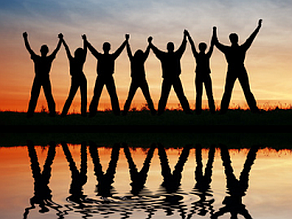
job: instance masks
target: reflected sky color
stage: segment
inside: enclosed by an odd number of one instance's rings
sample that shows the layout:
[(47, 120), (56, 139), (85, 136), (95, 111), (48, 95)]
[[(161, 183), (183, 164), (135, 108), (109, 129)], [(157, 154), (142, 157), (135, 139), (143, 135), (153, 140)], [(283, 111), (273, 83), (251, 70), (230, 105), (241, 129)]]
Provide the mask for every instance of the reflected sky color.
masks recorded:
[[(292, 44), (289, 40), (292, 33), (292, 7), (291, 2), (286, 0), (274, 1), (270, 0), (242, 1), (221, 0), (199, 1), (184, 0), (180, 1), (139, 1), (130, 0), (120, 1), (115, 0), (103, 1), (99, 0), (71, 1), (67, 0), (61, 1), (12, 0), (0, 2), (0, 46), (1, 56), (0, 83), (1, 89), (0, 96), (1, 106), (0, 110), (15, 110), (22, 111), (26, 110), (34, 75), (33, 70), (33, 64), (24, 46), (21, 32), (28, 31), (32, 49), (38, 54), (41, 45), (46, 43), (52, 52), (57, 43), (57, 33), (62, 32), (72, 52), (82, 45), (81, 34), (86, 33), (90, 42), (100, 51), (103, 42), (108, 41), (112, 43), (112, 52), (119, 46), (124, 39), (124, 33), (131, 33), (130, 43), (134, 51), (140, 48), (144, 49), (147, 45), (146, 39), (151, 34), (154, 38), (154, 44), (161, 49), (166, 49), (167, 41), (173, 41), (177, 49), (181, 41), (183, 29), (188, 29), (197, 45), (200, 41), (210, 42), (212, 26), (217, 25), (220, 41), (225, 44), (229, 44), (228, 36), (232, 31), (239, 34), (241, 44), (249, 36), (256, 26), (259, 18), (263, 18), (263, 27), (248, 53), (246, 60), (246, 65), (250, 79), (252, 91), (258, 100), (275, 100), (285, 102), (292, 99), (290, 78), (291, 72), (291, 54)], [(57, 111), (61, 110), (68, 94), (70, 83), (70, 77), (68, 67), (68, 60), (62, 47), (53, 64), (51, 79), (53, 87), (53, 93), (57, 106)], [(129, 61), (124, 51), (116, 62), (115, 78), (120, 105), (125, 103), (130, 82)], [(193, 107), (195, 102), (194, 73), (195, 66), (189, 45), (182, 59), (182, 73), (181, 78), (187, 98)], [(226, 63), (222, 54), (215, 48), (211, 61), (214, 98), (219, 101), (222, 96), (225, 81)], [(160, 64), (152, 52), (146, 63), (147, 78), (150, 86), (150, 91), (156, 106), (160, 96), (161, 76)], [(96, 60), (89, 53), (84, 69), (88, 84), (88, 99), (91, 100), (96, 76)], [(244, 101), (243, 92), (237, 82), (232, 99)], [(108, 108), (109, 98), (107, 93), (103, 92), (99, 108)], [(140, 90), (135, 97), (133, 103), (139, 106), (145, 102)], [(80, 111), (79, 91), (70, 110)], [(45, 96), (41, 94), (37, 110), (46, 105)], [(178, 104), (177, 98), (172, 91), (169, 103)]]
[[(284, 219), (290, 218), (291, 212), (291, 179), (292, 155), (291, 150), (284, 150), (260, 149), (249, 174), (249, 186), (243, 199), (243, 203), (253, 218), (273, 218), (280, 217)], [(0, 213), (3, 218), (22, 218), (25, 208), (30, 207), (30, 199), (34, 194), (34, 181), (30, 167), (27, 147), (14, 147), (8, 148), (0, 147), (0, 190), (1, 194)], [(51, 178), (48, 185), (52, 192), (52, 200), (63, 207), (59, 210), (66, 210), (66, 205), (71, 206), (65, 199), (70, 195), (69, 191), (71, 180), (71, 173), (61, 145), (57, 145), (55, 157), (52, 166)], [(161, 209), (158, 204), (168, 195), (161, 192), (161, 184), (163, 180), (158, 149), (156, 148), (151, 162), (147, 180), (145, 186), (144, 198), (153, 195), (148, 205), (158, 207), (151, 218), (180, 218), (180, 211), (173, 206), (173, 214), (166, 217), (165, 209)], [(123, 213), (122, 207), (128, 207), (127, 201), (123, 197), (131, 197), (130, 174), (127, 160), (123, 149), (121, 147), (113, 185), (115, 192), (111, 200), (120, 202), (117, 213), (113, 210), (110, 218), (120, 218)], [(196, 160), (196, 149), (191, 149), (187, 160), (183, 168), (180, 189), (174, 194), (183, 196), (182, 203), (186, 215), (191, 214), (193, 204), (199, 197), (192, 192), (196, 182), (195, 178)], [(215, 212), (222, 208), (222, 201), (226, 195), (226, 179), (220, 153), (220, 149), (216, 149), (212, 172), (211, 192), (215, 201), (212, 205)], [(88, 149), (87, 151), (87, 182), (83, 187), (83, 192), (89, 199), (102, 200), (96, 194), (95, 188), (97, 183), (94, 173), (94, 166)], [(229, 150), (232, 166), (234, 170), (234, 175), (238, 178), (243, 168), (249, 149), (235, 150)], [(130, 148), (130, 153), (138, 170), (142, 168), (148, 149)], [(182, 153), (182, 149), (165, 149), (170, 169), (173, 171)], [(107, 171), (112, 149), (100, 147), (98, 151), (103, 171)], [(47, 156), (48, 147), (35, 146), (41, 172)], [(80, 145), (68, 145), (73, 159), (79, 171), (81, 160), (80, 155)], [(133, 217), (146, 218), (148, 214), (143, 210), (136, 209), (128, 216)], [(205, 169), (208, 158), (209, 149), (202, 149), (203, 174)], [(27, 218), (40, 218), (39, 207), (30, 210)], [(41, 214), (45, 218), (56, 218), (57, 211), (50, 209), (47, 213)], [(80, 218), (82, 213), (68, 211), (66, 218)], [(229, 218), (230, 214), (225, 214), (223, 218)], [(132, 199), (132, 205), (138, 199)], [(92, 214), (99, 215), (99, 210)], [(208, 214), (201, 218), (209, 218)]]

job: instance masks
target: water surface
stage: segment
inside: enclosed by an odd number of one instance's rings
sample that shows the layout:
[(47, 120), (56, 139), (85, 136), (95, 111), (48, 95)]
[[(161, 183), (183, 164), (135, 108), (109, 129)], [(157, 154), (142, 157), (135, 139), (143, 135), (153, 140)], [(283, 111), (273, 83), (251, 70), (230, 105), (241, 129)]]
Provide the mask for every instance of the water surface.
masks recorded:
[(0, 207), (1, 218), (9, 219), (20, 218), (149, 218), (229, 218), (279, 218), (286, 219), (291, 218), (292, 172), (292, 155), (291, 150), (281, 150), (277, 151), (272, 149), (253, 147), (245, 149), (229, 149), (225, 146), (216, 146), (209, 148), (205, 148), (201, 145), (187, 145), (180, 148), (167, 148), (159, 144), (153, 144), (148, 148), (130, 147), (126, 144), (117, 144), (110, 147), (97, 146), (94, 142), (77, 145), (72, 145), (64, 142), (60, 144), (51, 143), (47, 146), (38, 146), (29, 141), (28, 146), (14, 147), (0, 147), (0, 192), (1, 196)]

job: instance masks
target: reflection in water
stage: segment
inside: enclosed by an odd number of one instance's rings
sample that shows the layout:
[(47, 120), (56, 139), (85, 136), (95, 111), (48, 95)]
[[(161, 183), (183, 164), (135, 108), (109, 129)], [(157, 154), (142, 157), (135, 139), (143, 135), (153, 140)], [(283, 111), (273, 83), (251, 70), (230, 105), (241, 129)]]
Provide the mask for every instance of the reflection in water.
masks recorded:
[(222, 203), (226, 206), (219, 209), (219, 211), (214, 214), (211, 218), (217, 218), (222, 215), (228, 212), (231, 214), (232, 219), (238, 218), (237, 215), (240, 214), (246, 219), (250, 219), (252, 218), (245, 206), (242, 202), (242, 198), (247, 190), (248, 189), (249, 173), (254, 162), (256, 158), (256, 154), (258, 150), (258, 147), (252, 147), (249, 152), (242, 171), (240, 175), (239, 180), (235, 177), (233, 169), (231, 165), (231, 161), (230, 156), (228, 150), (226, 146), (221, 146), (221, 156), (225, 170), (226, 179), (227, 183), (227, 188), (228, 192), (227, 193), (231, 196), (226, 196)]
[(148, 175), (148, 171), (149, 171), (151, 161), (154, 153), (155, 147), (155, 146), (153, 143), (150, 148), (151, 149), (149, 149), (141, 170), (138, 172), (137, 168), (134, 162), (130, 151), (128, 145), (124, 143), (123, 145), (124, 149), (124, 152), (127, 159), (129, 168), (130, 176), (132, 182), (130, 184), (132, 188), (131, 190), (131, 194), (134, 196), (138, 196), (144, 188)]
[(111, 197), (113, 194), (113, 188), (112, 184), (114, 183), (114, 179), (116, 171), (117, 164), (119, 157), (120, 146), (119, 144), (115, 144), (112, 149), (111, 158), (111, 159), (107, 170), (105, 174), (102, 170), (102, 166), (100, 162), (99, 154), (98, 153), (98, 149), (97, 145), (93, 142), (92, 143), (91, 141), (89, 150), (94, 164), (94, 170), (98, 183), (96, 187), (96, 191), (98, 196), (100, 196), (106, 201), (108, 201), (108, 197)]
[(63, 206), (57, 204), (52, 200), (51, 189), (49, 188), (49, 184), (50, 180), (53, 161), (55, 157), (56, 151), (56, 146), (54, 142), (49, 142), (49, 148), (46, 161), (43, 167), (43, 171), (42, 172), (38, 160), (37, 154), (35, 150), (35, 147), (31, 141), (29, 141), (27, 146), (31, 164), (31, 168), (34, 181), (34, 196), (30, 200), (31, 207), (25, 208), (24, 218), (27, 218), (28, 214), (29, 214), (30, 210), (35, 209), (35, 205), (39, 205), (40, 209), (39, 212), (42, 213), (48, 212), (50, 207), (60, 213), (62, 212), (58, 209)]
[(209, 151), (207, 164), (205, 170), (205, 174), (203, 174), (202, 150), (202, 149), (201, 145), (196, 145), (196, 162), (197, 164), (195, 172), (195, 177), (196, 183), (192, 193), (193, 194), (197, 195), (200, 199), (197, 201), (192, 203), (192, 209), (191, 214), (188, 215), (188, 219), (189, 218), (197, 212), (199, 216), (205, 216), (208, 212), (209, 210), (210, 215), (213, 215), (214, 210), (212, 204), (214, 201), (211, 189), (212, 175), (212, 171), (215, 153), (215, 147), (211, 146)]
[[(193, 189), (189, 193), (181, 188), (182, 174), (190, 155), (191, 145), (185, 146), (181, 151), (173, 171), (171, 169), (166, 148), (162, 145), (158, 143), (157, 147), (154, 143), (147, 151), (141, 170), (139, 171), (133, 159), (133, 155), (127, 144), (116, 144), (112, 147), (110, 159), (107, 169), (104, 173), (102, 169), (99, 152), (99, 148), (94, 142), (90, 142), (88, 147), (85, 141), (82, 143), (80, 149), (80, 159), (81, 157), (80, 169), (78, 169), (67, 143), (63, 142), (61, 144), (63, 151), (71, 173), (71, 182), (69, 192), (70, 195), (66, 198), (66, 203), (62, 205), (55, 203), (52, 199), (52, 192), (49, 186), (51, 175), (52, 166), (56, 152), (56, 144), (51, 142), (48, 148), (48, 151), (43, 170), (41, 171), (35, 147), (32, 142), (28, 142), (28, 153), (30, 158), (32, 174), (34, 181), (34, 195), (30, 200), (31, 206), (26, 208), (25, 207), (24, 218), (27, 218), (31, 210), (35, 208), (35, 205), (39, 205), (39, 212), (43, 213), (47, 212), (51, 209), (55, 210), (57, 218), (64, 218), (71, 213), (75, 213), (81, 214), (82, 218), (88, 218), (97, 215), (105, 217), (115, 214), (120, 214), (120, 218), (134, 218), (133, 213), (138, 211), (144, 213), (145, 218), (151, 218), (155, 215), (157, 211), (163, 211), (166, 216), (173, 216), (176, 210), (182, 219), (188, 219), (193, 218), (197, 215), (212, 218), (217, 218), (227, 213), (231, 213), (231, 218), (236, 218), (239, 214), (247, 219), (252, 217), (242, 202), (242, 198), (248, 189), (249, 175), (252, 166), (256, 158), (258, 147), (252, 147), (247, 155), (243, 170), (240, 175), (239, 180), (235, 177), (229, 152), (226, 146), (221, 146), (221, 156), (226, 177), (227, 195), (222, 202), (223, 206), (217, 210), (213, 206), (215, 202), (211, 188), (213, 166), (215, 159), (215, 146), (211, 146), (208, 151), (208, 157), (204, 172), (203, 167), (202, 146), (197, 144), (195, 148), (196, 166), (194, 167), (195, 180)], [(129, 184), (130, 188), (130, 195), (121, 195), (114, 191), (114, 186), (115, 178), (119, 156), (123, 151), (119, 149), (122, 148), (128, 164), (130, 180)], [(152, 159), (157, 148), (160, 165), (162, 181), (160, 191), (154, 195), (145, 191)], [(92, 160), (94, 173), (96, 177), (97, 183), (95, 193), (100, 198), (91, 198), (84, 194), (83, 188), (88, 182), (87, 173), (88, 169), (87, 149)], [(196, 201), (191, 201), (189, 210), (185, 202), (187, 196), (197, 197)], [(193, 180), (192, 176), (187, 178)]]

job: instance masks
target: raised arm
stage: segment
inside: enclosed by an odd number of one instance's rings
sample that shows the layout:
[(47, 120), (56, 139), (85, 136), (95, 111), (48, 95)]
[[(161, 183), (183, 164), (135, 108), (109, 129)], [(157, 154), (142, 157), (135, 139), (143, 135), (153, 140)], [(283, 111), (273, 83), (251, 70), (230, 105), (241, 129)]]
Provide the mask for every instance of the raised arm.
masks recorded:
[(128, 42), (129, 38), (129, 34), (126, 34), (125, 37), (126, 38), (124, 42), (122, 44), (113, 54), (114, 59), (116, 59), (121, 53), (125, 47)]
[(228, 47), (220, 43), (217, 36), (217, 27), (213, 27), (213, 35), (212, 40), (214, 44), (220, 51), (224, 53)]
[(215, 39), (214, 36), (212, 36), (209, 50), (207, 53), (207, 56), (211, 57), (211, 55), (212, 55), (215, 43)]
[(144, 53), (144, 59), (146, 60), (148, 58), (150, 51), (150, 45), (148, 45)]
[(152, 41), (153, 39), (151, 35), (148, 39), (149, 44), (149, 48), (151, 48), (158, 59), (162, 58), (161, 57), (164, 53), (164, 52), (160, 50), (155, 46), (153, 45)]
[(199, 54), (198, 53), (196, 50), (194, 42), (190, 35), (188, 31), (187, 32), (187, 36), (190, 43), (191, 47), (194, 57), (195, 57)]
[(58, 35), (59, 40), (56, 48), (51, 55), (52, 56), (56, 56), (56, 55), (60, 48), (63, 40), (63, 34), (61, 33), (59, 34)]
[(179, 48), (176, 52), (180, 57), (182, 56), (186, 48), (187, 39), (186, 41), (186, 39), (188, 32), (187, 30), (184, 30), (183, 35), (183, 39), (181, 44)]
[(100, 53), (89, 43), (85, 34), (81, 36), (83, 37), (82, 38), (84, 41), (84, 49), (85, 47), (89, 49), (89, 51), (93, 54), (91, 55), (95, 56), (98, 60), (101, 55), (101, 53)]
[(82, 36), (83, 42), (83, 46), (84, 54), (85, 58), (87, 54), (87, 45), (86, 41), (87, 39), (85, 34), (83, 34)]
[(31, 55), (35, 55), (34, 51), (31, 49), (28, 39), (28, 35), (27, 32), (24, 32), (23, 35), (24, 40), (26, 49), (27, 49), (30, 54)]
[(247, 49), (249, 48), (257, 35), (262, 25), (262, 20), (261, 18), (258, 22), (258, 26), (257, 27), (247, 40), (245, 42), (242, 46), (243, 46)]
[(62, 41), (65, 48), (66, 53), (69, 60), (73, 59), (72, 58), (72, 56), (69, 48), (67, 44), (64, 39), (63, 37)]
[(132, 60), (133, 57), (131, 49), (128, 41), (127, 42), (126, 46), (127, 50), (127, 53), (130, 60)]

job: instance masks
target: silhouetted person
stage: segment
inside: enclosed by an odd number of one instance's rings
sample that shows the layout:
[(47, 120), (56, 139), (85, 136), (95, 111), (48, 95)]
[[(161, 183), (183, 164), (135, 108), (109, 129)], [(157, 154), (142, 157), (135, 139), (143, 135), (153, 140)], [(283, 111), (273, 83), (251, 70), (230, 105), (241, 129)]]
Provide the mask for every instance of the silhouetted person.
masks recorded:
[(215, 42), (216, 47), (222, 52), (223, 52), (226, 58), (228, 64), (228, 68), (226, 80), (225, 88), (223, 96), (221, 103), (221, 113), (226, 113), (230, 102), (232, 91), (236, 79), (238, 79), (241, 85), (247, 102), (252, 112), (260, 112), (256, 104), (256, 101), (251, 91), (249, 83), (248, 75), (244, 65), (245, 56), (247, 51), (250, 47), (252, 43), (259, 31), (262, 25), (262, 20), (260, 19), (258, 23), (258, 26), (246, 41), (241, 45), (238, 44), (238, 35), (235, 33), (230, 33), (229, 38), (232, 46), (226, 46), (221, 44), (218, 40), (216, 31), (216, 27), (213, 28), (214, 33), (213, 34)]
[(121, 53), (125, 47), (129, 38), (128, 33), (125, 36), (126, 39), (118, 49), (112, 54), (109, 53), (111, 47), (110, 43), (106, 42), (103, 45), (103, 49), (104, 53), (99, 53), (87, 40), (84, 36), (84, 40), (93, 56), (98, 60), (97, 69), (97, 77), (94, 90), (94, 94), (91, 102), (89, 107), (90, 117), (92, 117), (96, 115), (98, 105), (102, 90), (105, 84), (111, 99), (112, 109), (115, 115), (120, 115), (120, 110), (119, 103), (113, 76), (114, 72), (114, 63), (117, 58)]
[(154, 108), (153, 102), (150, 95), (148, 83), (147, 83), (145, 71), (144, 64), (149, 55), (150, 50), (150, 46), (149, 44), (145, 52), (139, 49), (135, 53), (133, 57), (130, 46), (128, 41), (127, 46), (127, 51), (128, 55), (131, 65), (131, 77), (132, 79), (129, 91), (128, 97), (125, 103), (124, 108), (123, 114), (126, 115), (129, 109), (134, 96), (138, 88), (140, 87), (147, 102), (149, 108), (153, 116), (157, 112)]
[[(79, 87), (80, 87), (81, 101), (81, 114), (82, 116), (86, 116), (87, 103), (87, 81), (85, 76), (83, 72), (83, 67), (86, 59), (87, 49), (87, 45), (84, 40), (83, 50), (82, 48), (78, 48), (75, 50), (74, 57), (72, 56), (69, 48), (64, 39), (62, 41), (66, 51), (68, 59), (69, 59), (70, 70), (71, 80), (71, 86), (70, 90), (69, 95), (64, 105), (63, 110), (61, 116), (66, 116), (74, 97)], [(87, 36), (83, 35), (82, 37), (83, 39)]]
[(115, 173), (116, 173), (117, 162), (119, 158), (119, 154), (120, 146), (119, 144), (115, 144), (112, 149), (111, 158), (108, 168), (105, 174), (102, 170), (102, 168), (98, 152), (98, 148), (96, 144), (92, 142), (90, 142), (90, 146), (89, 150), (94, 164), (94, 170), (98, 183), (96, 187), (97, 195), (100, 196), (106, 200), (107, 198), (112, 196), (112, 189), (113, 189), (112, 185), (114, 182)]
[(69, 169), (70, 167), (72, 181), (71, 182), (69, 193), (72, 194), (66, 199), (69, 201), (75, 203), (79, 205), (79, 208), (84, 206), (84, 202), (86, 202), (86, 195), (83, 194), (83, 186), (86, 184), (87, 180), (87, 147), (85, 142), (82, 142), (80, 152), (81, 150), (81, 159), (80, 172), (77, 168), (67, 144), (64, 142), (62, 142), (62, 147), (66, 158), (69, 164)]
[(184, 147), (177, 163), (174, 168), (174, 170), (171, 174), (171, 171), (165, 149), (162, 145), (158, 145), (158, 153), (160, 161), (161, 167), (161, 172), (163, 177), (163, 181), (162, 186), (166, 189), (167, 193), (172, 193), (176, 192), (181, 184), (180, 183), (181, 181), (183, 168), (188, 158), (190, 150), (189, 146)]
[[(214, 212), (212, 204), (214, 201), (210, 185), (212, 181), (212, 170), (214, 161), (215, 151), (215, 147), (213, 146), (210, 147), (208, 155), (208, 159), (205, 170), (205, 174), (203, 174), (202, 150), (202, 149), (201, 145), (197, 145), (196, 148), (196, 162), (197, 164), (195, 172), (195, 177), (196, 183), (192, 193), (197, 195), (198, 197), (199, 195), (200, 200), (192, 203), (193, 208), (192, 212), (189, 216), (193, 215), (195, 212), (195, 210), (198, 210), (198, 215), (205, 216), (208, 212), (209, 209), (211, 216)], [(211, 198), (206, 198), (209, 197)]]
[(124, 151), (125, 155), (127, 159), (129, 167), (130, 177), (132, 182), (130, 184), (132, 188), (131, 192), (134, 196), (138, 196), (139, 194), (143, 189), (147, 179), (151, 161), (152, 159), (155, 148), (155, 145), (151, 145), (150, 149), (149, 149), (141, 170), (138, 172), (137, 168), (132, 158), (128, 145), (124, 144), (123, 143)]
[(184, 93), (181, 81), (179, 76), (181, 72), (180, 60), (186, 48), (186, 44), (187, 42), (186, 37), (187, 31), (184, 31), (184, 36), (181, 45), (177, 51), (174, 51), (174, 45), (171, 41), (167, 45), (167, 53), (160, 50), (152, 44), (152, 37), (149, 37), (148, 39), (150, 47), (153, 51), (157, 58), (161, 61), (162, 71), (163, 82), (162, 83), (161, 95), (158, 106), (158, 115), (160, 115), (164, 112), (167, 102), (167, 101), (172, 85), (175, 91), (183, 109), (187, 114), (191, 113), (188, 101)]
[(52, 95), (50, 79), (49, 74), (53, 60), (55, 59), (56, 55), (59, 50), (61, 46), (63, 35), (61, 34), (58, 35), (59, 41), (56, 48), (51, 55), (47, 56), (49, 50), (47, 45), (42, 45), (40, 50), (41, 56), (34, 54), (36, 53), (32, 50), (28, 41), (28, 34), (24, 31), (23, 35), (25, 46), (28, 51), (29, 52), (34, 63), (35, 76), (31, 92), (31, 96), (30, 98), (29, 105), (27, 113), (27, 117), (32, 117), (37, 104), (37, 102), (40, 92), (41, 87), (43, 87), (44, 93), (47, 100), (50, 116), (55, 116), (56, 112), (55, 111), (55, 102)]
[(205, 52), (207, 48), (207, 44), (203, 42), (199, 43), (199, 52), (197, 52), (195, 45), (189, 33), (187, 33), (188, 39), (191, 45), (192, 51), (194, 56), (196, 60), (196, 71), (195, 69), (196, 75), (195, 79), (196, 91), (196, 114), (201, 114), (202, 108), (203, 83), (204, 83), (207, 97), (208, 97), (208, 101), (210, 110), (211, 113), (215, 113), (215, 107), (212, 89), (212, 83), (210, 75), (211, 74), (210, 63), (210, 59), (213, 52), (214, 44), (213, 36), (212, 39), (211, 44), (208, 52), (206, 54)]
[(256, 154), (258, 150), (258, 147), (251, 147), (251, 148), (248, 154), (245, 162), (244, 167), (240, 175), (239, 180), (235, 177), (233, 169), (231, 163), (229, 152), (226, 146), (221, 146), (221, 156), (223, 163), (224, 168), (225, 166), (225, 172), (226, 176), (228, 193), (231, 196), (226, 196), (222, 203), (226, 206), (221, 208), (215, 213), (210, 217), (213, 219), (217, 218), (229, 212), (231, 215), (231, 219), (238, 219), (238, 214), (242, 215), (246, 219), (250, 219), (252, 218), (245, 206), (242, 202), (242, 198), (249, 187), (248, 183), (249, 179), (249, 174), (251, 170), (251, 166), (252, 166), (256, 158)]
[(40, 165), (38, 161), (38, 157), (36, 152), (35, 147), (31, 141), (29, 141), (27, 146), (31, 164), (31, 168), (34, 181), (34, 196), (30, 200), (31, 207), (25, 208), (24, 218), (27, 218), (30, 210), (36, 208), (35, 205), (39, 205), (40, 209), (39, 212), (42, 213), (49, 212), (49, 207), (61, 213), (59, 209), (61, 206), (55, 203), (52, 199), (51, 189), (49, 188), (49, 184), (50, 180), (53, 161), (55, 157), (56, 151), (56, 146), (54, 142), (50, 142), (46, 160), (43, 167), (43, 171), (41, 171)]
[(161, 173), (163, 178), (163, 182), (161, 185), (165, 190), (166, 191), (165, 198), (162, 202), (162, 208), (166, 211), (166, 215), (168, 216), (173, 215), (173, 211), (174, 209), (178, 209), (180, 211), (180, 215), (184, 218), (186, 213), (186, 209), (183, 207), (185, 207), (182, 201), (183, 197), (182, 195), (177, 194), (181, 184), (182, 174), (183, 169), (189, 155), (190, 149), (189, 145), (185, 146), (181, 153), (177, 163), (174, 168), (174, 172), (171, 172), (171, 167), (170, 169), (168, 158), (164, 147), (160, 144), (158, 146), (158, 153), (160, 161), (161, 169)]

